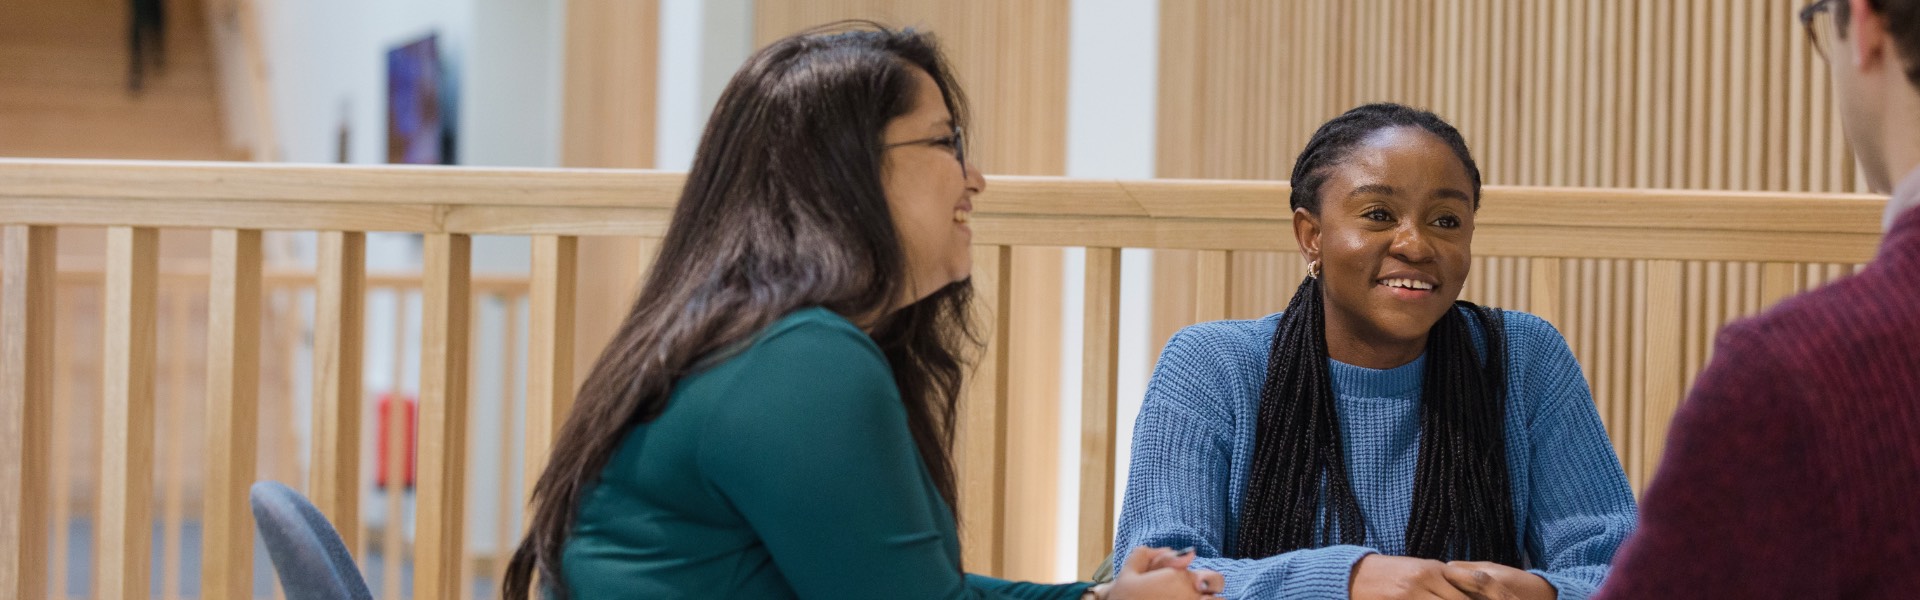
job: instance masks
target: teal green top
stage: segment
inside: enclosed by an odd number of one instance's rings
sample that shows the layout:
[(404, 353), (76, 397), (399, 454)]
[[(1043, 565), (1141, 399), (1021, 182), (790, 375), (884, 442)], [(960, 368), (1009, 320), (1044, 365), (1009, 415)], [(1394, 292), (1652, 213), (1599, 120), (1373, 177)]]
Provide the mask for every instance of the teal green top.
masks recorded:
[(566, 585), (575, 599), (778, 598), (941, 598), (1076, 599), (1088, 584), (1036, 585), (962, 574), (955, 523), (915, 450), (899, 391), (881, 350), (861, 329), (831, 311), (810, 307), (777, 320), (740, 351), (678, 382), (662, 415), (628, 433), (596, 483), (586, 491), (564, 551), (562, 569)]

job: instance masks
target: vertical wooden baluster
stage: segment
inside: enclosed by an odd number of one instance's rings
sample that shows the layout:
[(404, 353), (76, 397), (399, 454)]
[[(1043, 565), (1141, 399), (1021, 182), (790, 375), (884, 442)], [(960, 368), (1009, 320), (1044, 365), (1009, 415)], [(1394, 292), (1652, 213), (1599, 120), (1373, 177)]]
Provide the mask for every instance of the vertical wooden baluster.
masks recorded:
[(1631, 373), (1634, 368), (1632, 293), (1635, 282), (1627, 260), (1611, 260), (1614, 285), (1612, 289), (1613, 307), (1609, 334), (1613, 341), (1614, 359), (1611, 376), (1614, 393), (1609, 413), (1603, 415), (1609, 425), (1609, 436), (1623, 463), (1628, 459), (1626, 431), (1630, 429), (1629, 407), (1637, 396), (1631, 382)]
[(1079, 522), (1077, 574), (1091, 574), (1110, 552), (1114, 521), (1118, 356), (1119, 311), (1121, 252), (1119, 248), (1086, 248), (1085, 310)]
[(208, 312), (208, 476), (204, 499), (201, 587), (203, 600), (243, 600), (253, 598), (253, 524), (247, 496), (256, 471), (262, 281), (262, 235), (258, 230), (214, 230), (212, 236)]
[(1560, 311), (1563, 276), (1561, 268), (1562, 260), (1557, 258), (1531, 258), (1530, 263), (1529, 285), (1530, 295), (1528, 300), (1530, 312), (1549, 322), (1562, 331), (1566, 331), (1570, 323)]
[(1195, 322), (1202, 322), (1226, 319), (1233, 313), (1229, 304), (1233, 296), (1230, 273), (1231, 251), (1210, 250), (1199, 252), (1195, 273), (1196, 301), (1194, 318)]
[(985, 326), (978, 331), (986, 343), (968, 382), (966, 399), (957, 428), (956, 466), (961, 484), (960, 497), (965, 555), (963, 559), (967, 571), (996, 576), (1004, 572), (1006, 511), (1008, 424), (1010, 316), (1013, 309), (1009, 276), (1012, 268), (1012, 249), (1007, 246), (975, 246), (973, 250), (973, 284), (979, 308), (987, 313), (974, 321)]
[(1639, 473), (1636, 489), (1643, 489), (1646, 482), (1651, 480), (1665, 444), (1669, 423), (1678, 407), (1684, 391), (1684, 358), (1687, 340), (1683, 328), (1686, 307), (1683, 293), (1685, 269), (1679, 261), (1657, 260), (1648, 262), (1645, 298), (1647, 327), (1646, 344), (1641, 353), (1647, 363), (1648, 372), (1644, 394), (1645, 407), (1639, 428), (1643, 431), (1640, 442)]
[(504, 334), (500, 352), (501, 402), (497, 468), (501, 478), (497, 490), (495, 542), (491, 578), (496, 584), (503, 580), (505, 564), (519, 532), (513, 526), (513, 506), (518, 495), (514, 484), (515, 474), (520, 468), (514, 450), (514, 443), (516, 424), (515, 411), (520, 389), (518, 378), (518, 357), (520, 318), (518, 293), (503, 293), (499, 296), (503, 306)]
[(104, 313), (103, 401), (101, 419), (100, 511), (96, 539), (96, 593), (106, 597), (145, 598), (150, 592), (152, 536), (152, 484), (154, 427), (155, 304), (157, 265), (157, 229), (141, 227), (109, 227), (107, 237), (106, 303)]
[(1791, 263), (1770, 262), (1763, 264), (1761, 278), (1762, 283), (1761, 304), (1763, 309), (1772, 305), (1798, 292), (1796, 265)]
[[(65, 598), (67, 593), (66, 584), (69, 580), (68, 561), (72, 539), (71, 516), (73, 468), (53, 468), (47, 480), (53, 537), (50, 555), (51, 575), (45, 586), (52, 597)], [(52, 350), (53, 406), (49, 416), (51, 441), (84, 438), (87, 434), (75, 430), (77, 421), (73, 415), (75, 399), (74, 381), (83, 375), (73, 367), (73, 355), (78, 351), (70, 347), (57, 347)], [(71, 444), (48, 441), (49, 465), (71, 465), (75, 459), (71, 455)], [(80, 312), (72, 307), (70, 302), (55, 302), (55, 322), (76, 325), (75, 315)], [(88, 332), (79, 331), (77, 326), (70, 331), (56, 324), (55, 331), (65, 331), (69, 339), (91, 339)], [(83, 288), (93, 289), (91, 282)], [(9, 377), (6, 381), (20, 381)], [(22, 594), (22, 598), (34, 597)]]
[(406, 444), (418, 431), (417, 415), (410, 416), (404, 387), (405, 361), (401, 356), (407, 349), (409, 292), (407, 288), (396, 287), (391, 291), (394, 295), (391, 382), (386, 413), (387, 430), (384, 437), (387, 450), (383, 469), (387, 476), (383, 492), (385, 502), (381, 549), (382, 557), (382, 599), (399, 600), (404, 592), (400, 575), (405, 552), (405, 491), (408, 484), (407, 473), (414, 470), (413, 449)]
[(0, 232), (0, 334), (0, 595), (33, 600), (45, 597), (48, 591), (46, 552), (52, 443), (53, 384), (60, 373), (54, 370), (54, 354), (57, 230), (46, 226), (7, 225)]
[(156, 446), (156, 456), (164, 455), (164, 466), (156, 471), (162, 486), (161, 574), (162, 598), (173, 600), (179, 598), (182, 543), (181, 536), (185, 518), (185, 442), (187, 429), (183, 419), (190, 404), (186, 398), (188, 385), (187, 358), (191, 352), (189, 337), (191, 328), (189, 305), (192, 295), (188, 289), (176, 285), (168, 287), (168, 319), (172, 324), (169, 328), (168, 345), (166, 395), (160, 401), (160, 437)]
[(1596, 327), (1590, 332), (1595, 342), (1595, 353), (1587, 368), (1592, 370), (1593, 385), (1590, 391), (1596, 403), (1596, 408), (1605, 422), (1611, 413), (1615, 400), (1612, 372), (1622, 366), (1614, 361), (1613, 343), (1615, 331), (1619, 330), (1619, 323), (1612, 319), (1613, 311), (1612, 292), (1617, 284), (1613, 278), (1613, 270), (1609, 260), (1591, 260), (1592, 264), (1597, 272), (1597, 285), (1589, 292), (1596, 296), (1594, 307)]
[(1645, 431), (1645, 420), (1650, 363), (1645, 351), (1648, 335), (1648, 303), (1649, 261), (1633, 261), (1632, 271), (1633, 291), (1633, 308), (1631, 336), (1631, 345), (1638, 361), (1631, 375), (1633, 400), (1627, 408), (1627, 417), (1623, 422), (1627, 430), (1623, 465), (1636, 492), (1644, 490), (1641, 469)]
[(319, 233), (313, 355), (313, 451), (309, 495), (315, 505), (330, 519), (350, 551), (360, 550), (359, 487), (361, 407), (363, 401), (362, 360), (364, 328), (365, 266), (365, 234), (361, 232), (325, 231)]
[[(532, 240), (531, 278), (529, 292), (528, 357), (524, 462), (527, 492), (531, 491), (545, 469), (552, 444), (569, 413), (574, 399), (575, 298), (577, 287), (578, 238), (571, 236), (535, 236)], [(528, 504), (528, 516), (534, 507)]]
[(425, 236), (423, 259), (423, 339), (419, 414), (417, 512), (415, 543), (414, 598), (453, 598), (461, 587), (461, 555), (464, 551), (464, 499), (466, 470), (468, 317), (470, 309), (470, 274), (471, 238), (463, 234), (429, 233)]

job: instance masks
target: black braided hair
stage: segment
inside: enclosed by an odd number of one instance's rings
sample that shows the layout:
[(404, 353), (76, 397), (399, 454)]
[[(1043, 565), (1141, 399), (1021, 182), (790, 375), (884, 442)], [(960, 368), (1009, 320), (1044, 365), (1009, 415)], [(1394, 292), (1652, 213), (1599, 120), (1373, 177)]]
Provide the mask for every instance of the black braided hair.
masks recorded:
[[(1405, 541), (1409, 556), (1442, 560), (1479, 560), (1521, 567), (1505, 446), (1504, 421), (1506, 403), (1504, 321), (1499, 310), (1459, 301), (1429, 330), (1421, 403), (1421, 436), (1412, 503)], [(1260, 558), (1291, 550), (1336, 544), (1365, 544), (1366, 526), (1343, 455), (1328, 360), (1322, 285), (1310, 276), (1299, 287), (1276, 326), (1260, 398), (1250, 480), (1244, 492), (1239, 526), (1226, 554), (1238, 558)], [(1319, 127), (1298, 160), (1292, 175), (1291, 207), (1319, 214), (1319, 190), (1327, 178), (1327, 169), (1373, 132), (1394, 127), (1417, 127), (1445, 141), (1466, 169), (1473, 186), (1473, 205), (1478, 209), (1481, 176), (1459, 131), (1431, 112), (1385, 103), (1359, 106)], [(1485, 353), (1475, 349), (1476, 328)]]

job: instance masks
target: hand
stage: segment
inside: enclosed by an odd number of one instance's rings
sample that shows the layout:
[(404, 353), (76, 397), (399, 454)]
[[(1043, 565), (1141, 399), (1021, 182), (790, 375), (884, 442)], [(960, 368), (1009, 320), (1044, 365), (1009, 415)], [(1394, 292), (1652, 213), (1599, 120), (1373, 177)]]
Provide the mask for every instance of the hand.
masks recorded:
[(1208, 570), (1187, 570), (1195, 556), (1190, 554), (1182, 555), (1170, 549), (1138, 547), (1131, 551), (1112, 582), (1095, 588), (1096, 596), (1105, 600), (1212, 599), (1223, 590), (1223, 578), (1219, 573)]
[(1460, 590), (1467, 592), (1472, 600), (1556, 600), (1558, 591), (1543, 578), (1533, 573), (1497, 563), (1485, 562), (1453, 561), (1448, 566), (1468, 570), (1481, 576), (1470, 575), (1457, 580), (1450, 578)]
[(1350, 599), (1358, 600), (1484, 600), (1463, 591), (1456, 585), (1455, 580), (1473, 582), (1477, 578), (1491, 580), (1493, 576), (1463, 567), (1453, 566), (1434, 560), (1373, 554), (1364, 557), (1355, 565), (1350, 585)]

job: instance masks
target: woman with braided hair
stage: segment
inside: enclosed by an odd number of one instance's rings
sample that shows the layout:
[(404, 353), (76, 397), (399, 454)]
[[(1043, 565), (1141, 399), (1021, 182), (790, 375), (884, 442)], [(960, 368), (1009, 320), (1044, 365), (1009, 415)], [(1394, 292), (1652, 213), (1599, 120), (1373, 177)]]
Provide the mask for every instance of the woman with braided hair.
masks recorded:
[(1135, 429), (1132, 463), (1115, 545), (1122, 550), (1139, 545), (1197, 548), (1194, 566), (1224, 573), (1228, 598), (1315, 598), (1574, 599), (1587, 597), (1603, 580), (1615, 550), (1635, 525), (1636, 505), (1576, 362), (1561, 335), (1539, 317), (1457, 301), (1471, 265), (1470, 249), (1481, 186), (1480, 174), (1459, 131), (1432, 113), (1395, 104), (1368, 104), (1323, 124), (1298, 158), (1290, 181), (1294, 232), (1310, 271), (1284, 312), (1261, 319), (1197, 324), (1175, 335), (1160, 358)]

